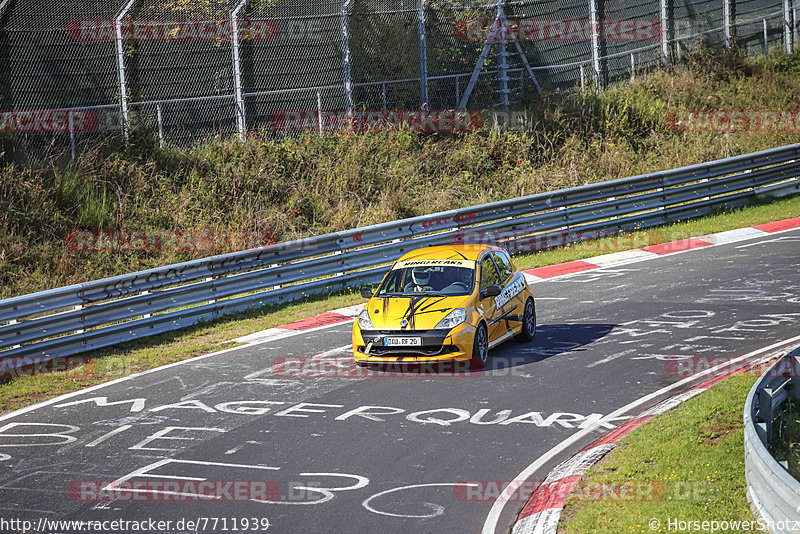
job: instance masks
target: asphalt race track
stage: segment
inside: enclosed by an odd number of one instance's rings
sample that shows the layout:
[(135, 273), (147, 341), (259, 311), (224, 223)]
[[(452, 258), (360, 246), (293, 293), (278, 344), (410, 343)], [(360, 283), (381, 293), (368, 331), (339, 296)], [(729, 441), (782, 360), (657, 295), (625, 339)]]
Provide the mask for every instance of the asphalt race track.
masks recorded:
[[(468, 490), (510, 480), (540, 456), (583, 427), (599, 423), (599, 429), (555, 457), (549, 467), (636, 414), (608, 421), (605, 414), (681, 379), (670, 357), (735, 357), (800, 334), (800, 229), (719, 246), (702, 248), (618, 267), (597, 269), (531, 285), (537, 299), (538, 333), (531, 344), (509, 342), (492, 351), (489, 368), (482, 372), (413, 376), (372, 369), (364, 379), (354, 367), (322, 377), (307, 370), (327, 360), (349, 362), (350, 323), (196, 359), (91, 390), (0, 420), (0, 516), (38, 522), (43, 519), (171, 521), (167, 532), (260, 531), (268, 522), (270, 532), (404, 533), (415, 532), (480, 533), (497, 494)], [(187, 497), (192, 483), (238, 481), (245, 490), (210, 501)], [(497, 532), (507, 532), (524, 502), (508, 502), (500, 516)], [(126, 491), (126, 481), (144, 482), (151, 493)], [(91, 488), (106, 488), (115, 481), (122, 490), (96, 495)], [(186, 522), (200, 519), (201, 524), (187, 528)]]

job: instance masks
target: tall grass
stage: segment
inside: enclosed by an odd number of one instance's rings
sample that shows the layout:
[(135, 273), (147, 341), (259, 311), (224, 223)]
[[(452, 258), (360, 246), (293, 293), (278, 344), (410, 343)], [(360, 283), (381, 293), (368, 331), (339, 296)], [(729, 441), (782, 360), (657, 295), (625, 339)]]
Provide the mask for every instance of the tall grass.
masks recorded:
[(527, 131), (434, 135), (406, 132), (376, 132), (269, 140), (253, 133), (247, 142), (214, 139), (186, 150), (167, 145), (160, 149), (151, 137), (135, 137), (127, 147), (113, 140), (82, 153), (75, 163), (26, 163), (22, 154), (3, 152), (0, 170), (0, 298), (207, 255), (207, 252), (83, 253), (68, 250), (63, 239), (72, 230), (258, 231), (285, 240), (490, 201), (675, 167), (800, 141), (798, 133), (769, 132), (722, 134), (671, 131), (665, 120), (669, 110), (738, 109), (798, 109), (800, 55), (746, 59), (735, 53), (718, 56), (701, 48), (681, 65), (599, 93), (574, 94), (568, 97), (545, 95), (530, 105), (535, 127)]

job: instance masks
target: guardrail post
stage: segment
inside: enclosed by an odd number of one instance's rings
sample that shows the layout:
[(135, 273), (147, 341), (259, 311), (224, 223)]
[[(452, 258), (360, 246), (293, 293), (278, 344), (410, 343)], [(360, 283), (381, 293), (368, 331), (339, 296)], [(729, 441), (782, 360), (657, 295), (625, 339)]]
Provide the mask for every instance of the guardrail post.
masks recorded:
[(122, 34), (121, 21), (127, 14), (136, 0), (129, 0), (117, 14), (114, 21), (117, 72), (118, 82), (118, 88), (120, 101), (121, 125), (126, 141), (129, 137), (129, 112), (124, 51), (124, 43)]
[(244, 102), (242, 87), (240, 51), (239, 44), (239, 33), (238, 18), (240, 11), (247, 5), (247, 0), (238, 0), (233, 8), (230, 12), (230, 22), (233, 76), (234, 84), (234, 104), (238, 137), (244, 142), (246, 135), (246, 122)]
[(598, 90), (602, 89), (602, 77), (599, 45), (600, 29), (598, 17), (598, 9), (597, 4), (598, 0), (589, 0), (590, 29), (591, 33), (591, 49), (592, 63), (595, 76), (595, 81), (596, 89)]
[(783, 36), (785, 51), (786, 54), (791, 54), (793, 49), (792, 37), (793, 39), (792, 30), (792, 25), (790, 4), (790, 0), (783, 0)]
[(429, 110), (428, 80), (427, 71), (427, 53), (426, 30), (426, 0), (419, 0), (417, 10), (417, 21), (419, 52), (420, 86), (420, 98), (422, 109)]
[(723, 0), (723, 18), (724, 40), (724, 44), (726, 48), (730, 48), (732, 45), (732, 24), (731, 26), (732, 17), (731, 2), (735, 0)]
[(345, 94), (345, 107), (348, 117), (352, 117), (353, 109), (352, 77), (351, 72), (351, 58), (349, 38), (348, 15), (352, 0), (344, 0), (339, 13), (340, 19), (340, 32), (342, 44), (343, 82), (343, 86)]
[(772, 388), (761, 388), (758, 392), (759, 407), (757, 413), (757, 423), (763, 423), (767, 442), (769, 441), (772, 429)]

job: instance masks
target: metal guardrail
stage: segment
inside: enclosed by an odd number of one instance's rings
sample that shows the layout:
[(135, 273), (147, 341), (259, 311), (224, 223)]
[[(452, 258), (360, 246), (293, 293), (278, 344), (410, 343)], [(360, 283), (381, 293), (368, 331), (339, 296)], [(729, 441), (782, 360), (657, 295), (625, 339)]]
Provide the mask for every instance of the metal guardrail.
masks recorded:
[(723, 207), (744, 206), (758, 196), (781, 196), (800, 193), (800, 143), (783, 147), (670, 170), (485, 204), (206, 258), (0, 300), (0, 359), (16, 358), (19, 365), (40, 359), (74, 354), (172, 330), (247, 309), (289, 302), (303, 297), (376, 283), (381, 279), (388, 265), (405, 253), (418, 247), (458, 243), (490, 243), (504, 246), (513, 253), (546, 249), (556, 245), (697, 217)]
[(800, 362), (800, 348), (780, 359), (768, 369), (750, 390), (744, 408), (744, 427), (745, 473), (747, 484), (747, 498), (755, 514), (764, 521), (767, 530), (773, 534), (796, 532), (795, 526), (800, 519), (800, 482), (787, 472), (785, 463), (778, 462), (766, 449), (772, 434), (772, 424), (782, 409), (782, 404), (791, 396), (800, 400), (800, 381), (796, 380)]

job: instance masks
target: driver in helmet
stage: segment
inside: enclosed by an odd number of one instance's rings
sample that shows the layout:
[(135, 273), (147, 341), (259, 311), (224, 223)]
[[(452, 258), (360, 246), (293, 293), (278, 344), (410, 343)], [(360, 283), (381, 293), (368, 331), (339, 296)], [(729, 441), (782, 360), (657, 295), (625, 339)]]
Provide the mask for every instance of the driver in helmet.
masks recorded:
[(431, 274), (427, 267), (414, 267), (411, 272), (412, 278), (412, 283), (408, 291), (415, 292), (431, 291), (433, 287), (429, 286)]

